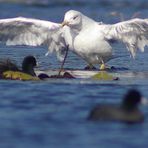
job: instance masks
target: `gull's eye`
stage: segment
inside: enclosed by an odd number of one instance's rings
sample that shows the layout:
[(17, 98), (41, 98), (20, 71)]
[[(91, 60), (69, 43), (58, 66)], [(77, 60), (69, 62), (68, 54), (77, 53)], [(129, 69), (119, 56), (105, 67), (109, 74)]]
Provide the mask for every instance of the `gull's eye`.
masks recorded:
[(75, 16), (74, 18), (73, 16), (73, 20), (74, 20), (79, 16)]

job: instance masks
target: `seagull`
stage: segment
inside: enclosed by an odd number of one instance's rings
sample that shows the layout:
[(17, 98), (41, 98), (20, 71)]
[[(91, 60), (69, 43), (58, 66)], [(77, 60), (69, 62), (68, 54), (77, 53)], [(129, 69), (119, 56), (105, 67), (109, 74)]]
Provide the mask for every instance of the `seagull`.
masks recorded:
[(37, 46), (44, 45), (48, 47), (48, 53), (56, 52), (58, 59), (62, 61), (66, 52), (67, 45), (70, 50), (77, 55), (87, 62), (87, 64), (91, 67), (96, 64), (101, 64), (100, 69), (104, 69), (106, 67), (105, 65), (109, 60), (113, 58), (113, 50), (110, 41), (113, 40), (123, 42), (133, 58), (135, 58), (137, 49), (144, 52), (144, 48), (148, 43), (148, 19), (144, 19), (136, 18), (130, 20), (124, 21), (114, 24), (105, 24), (101, 22), (98, 22), (86, 16), (80, 12), (74, 10), (70, 10), (65, 13), (64, 19), (62, 23), (56, 23), (48, 21), (21, 17), (4, 19), (0, 19), (0, 42), (6, 43), (6, 45), (24, 45)]

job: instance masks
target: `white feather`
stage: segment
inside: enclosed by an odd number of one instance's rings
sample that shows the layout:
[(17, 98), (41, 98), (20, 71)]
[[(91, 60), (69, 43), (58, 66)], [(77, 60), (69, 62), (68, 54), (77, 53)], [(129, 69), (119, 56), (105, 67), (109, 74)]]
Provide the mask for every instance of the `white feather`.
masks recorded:
[(97, 22), (77, 11), (71, 10), (64, 15), (64, 20), (67, 26), (63, 27), (59, 24), (47, 21), (40, 20), (20, 17), (16, 18), (4, 19), (0, 20), (0, 42), (4, 42), (7, 45), (28, 45), (33, 46), (46, 45), (48, 48), (48, 52), (46, 55), (55, 51), (57, 53), (57, 57), (61, 60), (65, 54), (65, 48), (68, 44), (70, 50), (71, 50), (90, 64), (96, 64), (106, 62), (112, 58), (112, 48), (110, 44), (109, 40), (115, 40), (123, 42), (131, 53), (135, 58), (137, 49), (140, 49), (143, 53), (145, 45), (148, 45), (148, 19), (133, 19), (128, 21), (120, 22), (116, 24), (110, 25), (112, 24), (105, 24), (101, 22)]
[(122, 22), (112, 25), (102, 25), (103, 30), (101, 31), (104, 32), (104, 37), (107, 39), (112, 39), (119, 40), (124, 43), (126, 44), (126, 46), (131, 53), (133, 57), (135, 57), (137, 49), (138, 49), (143, 52), (144, 52), (144, 48), (147, 44), (148, 46), (148, 20), (146, 19), (134, 19), (130, 20)]
[[(59, 42), (62, 42), (59, 31), (60, 31), (61, 27), (61, 25), (56, 23), (35, 19), (26, 18), (22, 17), (16, 17), (18, 18), (2, 19), (0, 21), (0, 42), (6, 43), (6, 45), (22, 45), (37, 46), (44, 45), (48, 46), (48, 49), (50, 53), (54, 51), (55, 51), (55, 46), (57, 46), (58, 50), (60, 50), (60, 44), (56, 45)], [(56, 35), (59, 38), (55, 38), (55, 33)]]

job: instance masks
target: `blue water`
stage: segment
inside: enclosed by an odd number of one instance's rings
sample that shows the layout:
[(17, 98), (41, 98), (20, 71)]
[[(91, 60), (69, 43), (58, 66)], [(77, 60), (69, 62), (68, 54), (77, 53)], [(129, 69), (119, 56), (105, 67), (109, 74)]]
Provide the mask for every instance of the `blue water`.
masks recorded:
[[(142, 124), (129, 125), (121, 123), (94, 122), (88, 121), (86, 119), (91, 109), (98, 103), (119, 103), (122, 101), (122, 97), (128, 89), (133, 88), (139, 89), (145, 97), (148, 97), (148, 78), (138, 78), (125, 78), (118, 81), (97, 81), (85, 79), (68, 80), (62, 79), (36, 82), (30, 81), (29, 82), (17, 81), (0, 80), (0, 148), (65, 148), (74, 148), (78, 147), (87, 148), (94, 148), (99, 147), (103, 148), (114, 147), (118, 148), (127, 147), (133, 148), (138, 147), (147, 147), (148, 131), (148, 106), (141, 106), (141, 110), (144, 112), (145, 120)], [(31, 17), (49, 20), (56, 22), (61, 22), (63, 18), (63, 14), (70, 9), (75, 9), (81, 11), (87, 15), (99, 21), (103, 21), (107, 23), (114, 23), (120, 20), (118, 17), (113, 17), (108, 14), (114, 10), (123, 13), (126, 20), (129, 18), (136, 12), (140, 12), (140, 18), (146, 18), (148, 13), (148, 6), (147, 1), (141, 0), (134, 1), (130, 0), (122, 1), (109, 0), (103, 1), (95, 0), (90, 2), (85, 0), (81, 1), (73, 1), (65, 0), (64, 2), (58, 1), (38, 1), (33, 0), (32, 3), (19, 4), (1, 3), (0, 6), (0, 18), (14, 17), (19, 16)], [(40, 64), (39, 69), (45, 70), (51, 68), (56, 68), (60, 67), (60, 63), (56, 60), (56, 56), (52, 55), (48, 57), (43, 56), (47, 50), (42, 47), (32, 48), (34, 47), (7, 47), (0, 44), (0, 58), (10, 58), (20, 65), (23, 57), (29, 54), (35, 55)], [(125, 67), (132, 71), (137, 71), (144, 72), (148, 71), (148, 49), (147, 47), (144, 53), (138, 53), (135, 61), (128, 56), (118, 59), (111, 60), (108, 64), (117, 67)], [(65, 66), (67, 68), (77, 68), (82, 69), (86, 63), (78, 57), (71, 53), (69, 53)], [(128, 53), (124, 46), (119, 44), (114, 46), (116, 55), (127, 55)]]

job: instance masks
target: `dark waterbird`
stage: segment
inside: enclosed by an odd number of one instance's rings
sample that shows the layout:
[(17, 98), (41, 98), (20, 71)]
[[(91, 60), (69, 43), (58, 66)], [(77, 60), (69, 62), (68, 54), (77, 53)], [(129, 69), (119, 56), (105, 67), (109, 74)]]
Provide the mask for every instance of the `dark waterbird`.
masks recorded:
[(22, 63), (22, 71), (25, 73), (29, 74), (33, 76), (37, 76), (36, 75), (34, 71), (34, 67), (38, 66), (37, 65), (37, 62), (35, 57), (33, 56), (29, 56), (25, 57)]
[(98, 105), (94, 108), (92, 110), (89, 115), (88, 119), (93, 120), (113, 121), (119, 121), (128, 123), (132, 123), (143, 122), (144, 120), (144, 116), (142, 112), (138, 109), (138, 105), (141, 103), (147, 103), (146, 99), (142, 98), (140, 92), (134, 89), (130, 90), (129, 90), (126, 95), (125, 95), (121, 104), (120, 105), (106, 104)]
[(19, 79), (23, 80), (21, 79), (26, 80), (31, 79), (35, 77), (35, 79), (37, 78), (35, 73), (34, 71), (34, 67), (38, 66), (37, 65), (37, 62), (34, 56), (26, 56), (23, 61), (22, 64), (22, 69), (19, 69), (17, 65), (10, 60), (9, 59), (5, 60), (1, 60), (0, 63), (0, 72), (1, 78), (8, 79)]

